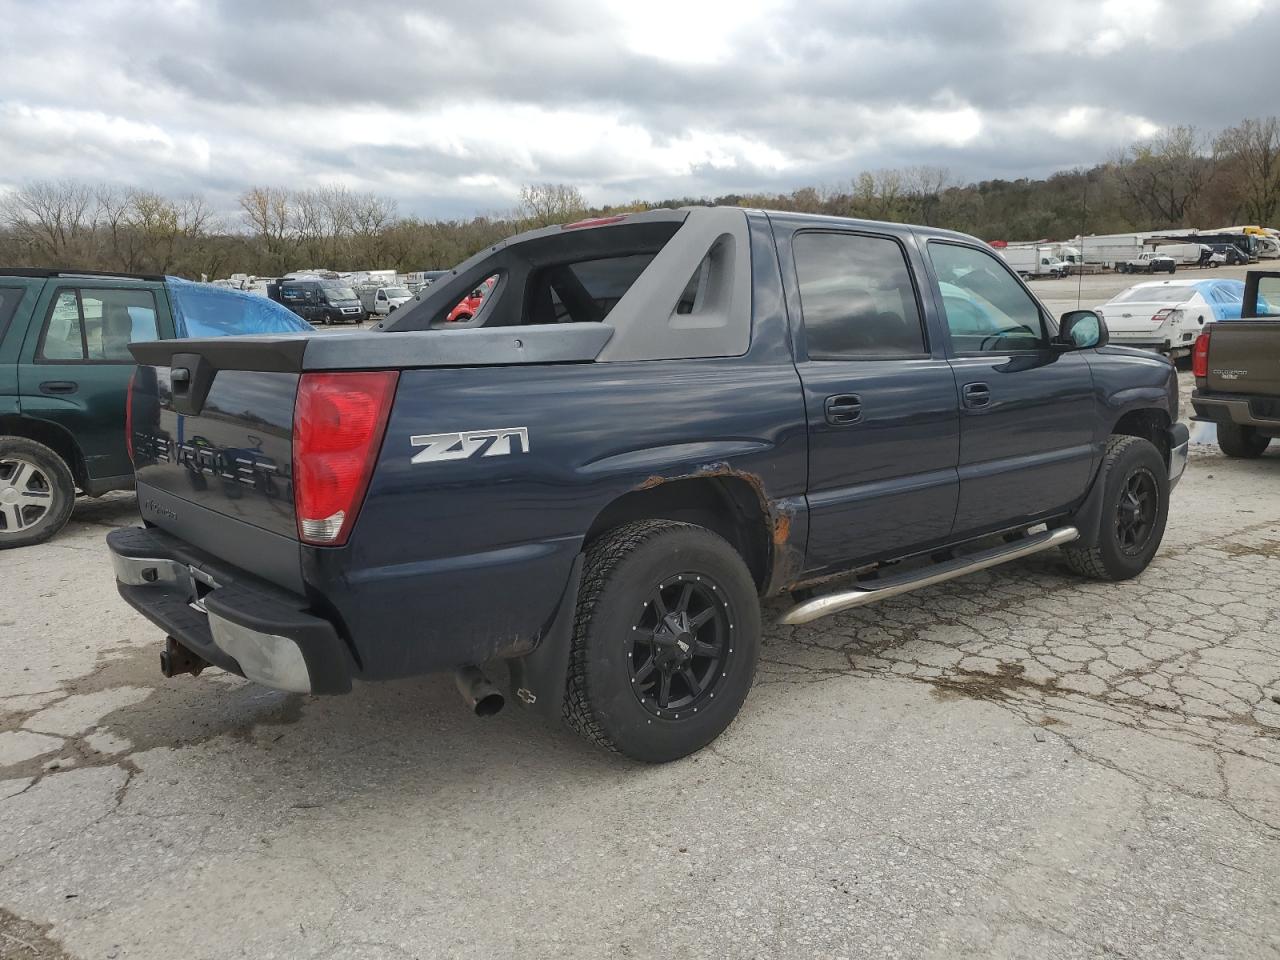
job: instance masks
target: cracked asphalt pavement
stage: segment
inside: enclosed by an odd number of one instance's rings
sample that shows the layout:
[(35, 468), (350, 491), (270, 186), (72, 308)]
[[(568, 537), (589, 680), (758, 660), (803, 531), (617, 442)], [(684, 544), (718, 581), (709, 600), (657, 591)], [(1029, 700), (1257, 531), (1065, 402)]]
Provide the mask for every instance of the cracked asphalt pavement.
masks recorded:
[(710, 749), (678, 763), (650, 768), (597, 752), (565, 730), (540, 725), (512, 709), (487, 722), (469, 717), (446, 677), (361, 687), (345, 698), (316, 698), (272, 692), (216, 671), (166, 682), (158, 672), (159, 633), (117, 599), (102, 540), (107, 528), (135, 521), (132, 496), (81, 502), (67, 531), (53, 543), (0, 556), (0, 958), (846, 957), (1205, 958), (1280, 957), (1280, 450), (1253, 462), (1230, 461), (1201, 445), (1174, 497), (1166, 542), (1149, 571), (1125, 585), (1080, 581), (1051, 553), (802, 627), (768, 627), (757, 683), (738, 721)]

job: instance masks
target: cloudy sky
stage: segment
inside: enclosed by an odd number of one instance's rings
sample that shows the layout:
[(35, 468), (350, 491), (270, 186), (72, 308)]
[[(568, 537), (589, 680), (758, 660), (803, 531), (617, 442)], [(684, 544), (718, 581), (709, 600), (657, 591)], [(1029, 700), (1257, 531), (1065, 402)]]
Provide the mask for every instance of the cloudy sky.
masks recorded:
[(68, 177), (208, 195), (224, 210), (246, 184), (304, 186), (337, 183), (394, 197), (402, 212), (444, 217), (507, 209), (525, 181), (572, 182), (596, 203), (840, 183), (862, 170), (929, 163), (965, 179), (1035, 175), (1105, 159), (1113, 150), (1162, 126), (1187, 123), (1210, 129), (1277, 112), (1274, 60), (1280, 39), (1280, 0), (933, 0), (551, 0), (307, 2), (288, 0), (0, 0), (0, 189), (33, 178)]

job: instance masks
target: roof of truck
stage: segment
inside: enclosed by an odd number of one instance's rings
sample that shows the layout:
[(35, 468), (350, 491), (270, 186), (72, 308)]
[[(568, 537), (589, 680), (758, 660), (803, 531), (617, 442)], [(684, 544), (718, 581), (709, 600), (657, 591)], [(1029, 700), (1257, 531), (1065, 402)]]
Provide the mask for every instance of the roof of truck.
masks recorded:
[(46, 279), (64, 277), (69, 278), (82, 277), (137, 280), (141, 281), (162, 282), (167, 278), (161, 274), (140, 274), (110, 271), (19, 267), (15, 268), (0, 268), (0, 276)]

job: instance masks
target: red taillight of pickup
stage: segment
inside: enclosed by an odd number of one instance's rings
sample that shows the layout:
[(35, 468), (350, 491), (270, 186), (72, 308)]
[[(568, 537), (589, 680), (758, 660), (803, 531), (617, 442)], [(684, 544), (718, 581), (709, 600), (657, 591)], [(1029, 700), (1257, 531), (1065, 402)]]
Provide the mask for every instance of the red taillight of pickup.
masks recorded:
[(1199, 334), (1193, 345), (1192, 356), (1192, 369), (1193, 375), (1198, 381), (1208, 378), (1209, 366), (1208, 358), (1209, 354), (1210, 332), (1207, 330)]
[(382, 443), (398, 377), (395, 371), (304, 373), (299, 382), (294, 414), (293, 449), (293, 482), (298, 534), (303, 543), (336, 547), (346, 543), (360, 508)]

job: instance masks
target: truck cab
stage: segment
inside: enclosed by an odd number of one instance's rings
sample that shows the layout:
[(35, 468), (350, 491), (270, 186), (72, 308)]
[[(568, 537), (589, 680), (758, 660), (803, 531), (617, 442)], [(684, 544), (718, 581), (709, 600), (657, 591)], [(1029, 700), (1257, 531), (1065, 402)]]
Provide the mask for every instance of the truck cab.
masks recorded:
[(375, 285), (364, 285), (357, 289), (361, 303), (369, 316), (386, 316), (413, 299), (413, 294), (407, 287), (394, 285), (387, 286)]

